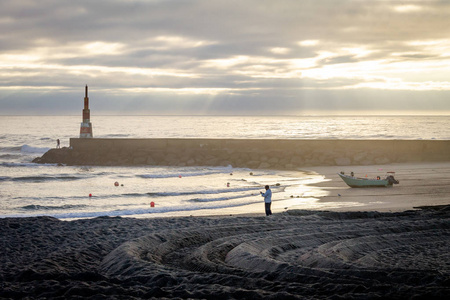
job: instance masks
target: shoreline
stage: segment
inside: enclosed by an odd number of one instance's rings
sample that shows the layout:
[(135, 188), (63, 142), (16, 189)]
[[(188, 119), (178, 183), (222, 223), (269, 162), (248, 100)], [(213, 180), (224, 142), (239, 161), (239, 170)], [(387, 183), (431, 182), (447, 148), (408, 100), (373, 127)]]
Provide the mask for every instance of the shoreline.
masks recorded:
[[(365, 211), (396, 212), (412, 210), (419, 206), (445, 205), (450, 204), (450, 186), (446, 183), (450, 182), (450, 162), (443, 162), (439, 163), (407, 163), (384, 165), (356, 166), (332, 166), (314, 167), (296, 170), (310, 176), (311, 179), (291, 191), (283, 192), (283, 196), (273, 196), (272, 210), (275, 214), (291, 210), (334, 211), (344, 212), (349, 211)], [(259, 195), (255, 195), (255, 202), (241, 206), (193, 210), (173, 211), (165, 213), (144, 213), (136, 215), (122, 215), (122, 217), (143, 219), (148, 218), (162, 218), (194, 216), (234, 216), (243, 215), (264, 216), (264, 205)], [(364, 177), (366, 173), (370, 177), (382, 176), (387, 171), (395, 171), (400, 184), (384, 188), (350, 188), (336, 175), (341, 171), (348, 173), (352, 171), (358, 176)], [(61, 220), (91, 219), (98, 216), (81, 218), (77, 217), (62, 217)], [(269, 185), (274, 186), (275, 182)]]
[[(290, 199), (274, 199), (272, 205), (272, 213), (281, 213), (293, 210), (343, 212), (369, 211), (384, 212), (401, 212), (420, 209), (418, 207), (450, 205), (450, 185), (446, 184), (450, 181), (450, 162), (442, 162), (438, 163), (405, 163), (385, 165), (355, 166), (333, 166), (313, 167), (298, 171), (308, 174), (312, 172), (316, 176), (324, 176), (323, 181), (306, 184), (306, 191), (307, 195), (300, 198), (294, 197)], [(384, 174), (388, 171), (396, 171), (395, 177), (401, 183), (392, 187), (380, 188), (350, 188), (336, 174), (343, 170), (347, 173), (354, 171), (356, 175), (374, 177)], [(265, 216), (263, 202), (240, 207), (216, 210), (202, 210), (190, 212), (189, 216), (199, 217), (234, 216)], [(141, 218), (152, 217), (151, 215), (135, 216)], [(318, 192), (319, 196), (311, 195), (314, 191)], [(186, 216), (186, 214), (181, 214), (174, 217)], [(163, 218), (169, 216), (157, 216)], [(420, 173), (415, 172), (420, 169)]]

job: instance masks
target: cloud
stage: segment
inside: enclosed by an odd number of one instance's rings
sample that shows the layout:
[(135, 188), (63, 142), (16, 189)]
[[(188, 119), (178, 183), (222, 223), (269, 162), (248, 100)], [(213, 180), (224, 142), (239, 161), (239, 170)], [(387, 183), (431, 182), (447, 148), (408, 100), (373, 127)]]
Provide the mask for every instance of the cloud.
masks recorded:
[[(113, 99), (108, 105), (98, 105), (97, 110), (120, 111), (125, 105), (130, 112), (166, 112), (182, 108), (186, 113), (201, 112), (227, 113), (300, 112), (306, 109), (369, 109), (374, 105), (367, 100), (372, 90), (396, 98), (415, 92), (435, 100), (434, 110), (450, 111), (450, 103), (437, 99), (450, 89), (450, 3), (439, 1), (394, 1), (322, 0), (318, 1), (270, 0), (221, 1), (217, 0), (165, 1), (102, 0), (94, 1), (44, 0), (39, 2), (26, 0), (5, 0), (0, 3), (0, 106), (2, 115), (24, 110), (41, 112), (59, 110), (66, 112), (74, 107), (71, 102), (51, 100), (62, 96), (77, 102), (85, 83), (97, 91), (96, 97)], [(422, 110), (428, 107), (411, 100), (412, 109)], [(343, 105), (338, 95), (351, 95)]]
[(399, 5), (394, 7), (393, 9), (397, 12), (402, 13), (406, 13), (417, 12), (422, 10), (422, 7), (417, 5), (409, 4), (407, 5)]

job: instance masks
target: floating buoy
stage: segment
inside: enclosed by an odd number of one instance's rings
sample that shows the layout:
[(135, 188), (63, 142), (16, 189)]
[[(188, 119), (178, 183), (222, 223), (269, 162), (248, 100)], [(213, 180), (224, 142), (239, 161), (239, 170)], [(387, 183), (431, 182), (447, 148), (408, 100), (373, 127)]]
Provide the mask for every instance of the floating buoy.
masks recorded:
[(92, 197), (92, 194), (89, 194), (89, 197)]
[(150, 203), (150, 207), (155, 207), (155, 203), (153, 201)]
[(230, 175), (233, 175), (233, 173), (230, 173)]
[(119, 182), (118, 184), (117, 180), (114, 184), (116, 187), (119, 186)]
[(181, 174), (180, 176), (179, 174), (179, 178), (182, 178)]
[(250, 172), (249, 175), (253, 175), (253, 172)]

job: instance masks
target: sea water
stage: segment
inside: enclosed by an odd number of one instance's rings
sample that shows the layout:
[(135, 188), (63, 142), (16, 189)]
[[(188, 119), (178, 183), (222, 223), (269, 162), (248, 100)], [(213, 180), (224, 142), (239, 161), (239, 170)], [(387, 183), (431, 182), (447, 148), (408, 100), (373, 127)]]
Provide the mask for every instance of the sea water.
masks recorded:
[[(320, 202), (315, 200), (327, 192), (308, 185), (324, 180), (322, 176), (302, 170), (281, 171), (273, 170), (254, 170), (230, 166), (216, 167), (107, 166), (64, 166), (35, 164), (30, 161), (56, 146), (56, 139), (60, 139), (62, 147), (69, 145), (69, 139), (79, 135), (80, 116), (0, 116), (0, 217), (52, 216), (62, 219), (87, 218), (101, 216), (120, 216), (143, 217), (206, 215), (263, 212), (261, 192), (266, 184), (273, 190), (273, 210), (277, 212), (291, 208), (314, 209), (320, 208)], [(91, 116), (94, 138), (204, 138), (271, 139), (431, 139), (450, 140), (450, 116), (366, 116), (362, 117), (348, 116), (280, 116), (276, 117), (184, 116)]]

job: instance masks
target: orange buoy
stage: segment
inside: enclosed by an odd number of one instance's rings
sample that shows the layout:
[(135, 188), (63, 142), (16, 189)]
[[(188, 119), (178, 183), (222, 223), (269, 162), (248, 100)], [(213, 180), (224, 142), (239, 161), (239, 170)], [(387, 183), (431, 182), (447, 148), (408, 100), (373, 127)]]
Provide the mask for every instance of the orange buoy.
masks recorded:
[(153, 201), (150, 203), (150, 207), (155, 207), (155, 203)]
[(113, 184), (116, 186), (119, 186), (119, 183), (117, 181)]
[(179, 174), (179, 178), (182, 178), (181, 174), (180, 176)]
[(89, 197), (92, 197), (92, 194), (89, 194)]

